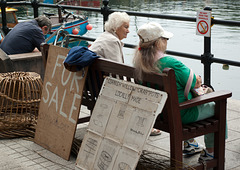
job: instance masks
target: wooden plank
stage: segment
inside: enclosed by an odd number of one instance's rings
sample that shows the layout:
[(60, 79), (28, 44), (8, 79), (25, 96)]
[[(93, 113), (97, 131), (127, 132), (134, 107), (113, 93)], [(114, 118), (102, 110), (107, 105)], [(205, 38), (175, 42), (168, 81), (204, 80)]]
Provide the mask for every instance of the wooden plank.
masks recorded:
[(39, 111), (38, 123), (36, 128), (35, 139), (34, 139), (36, 143), (58, 155), (64, 159), (69, 160), (73, 138), (74, 138), (75, 132), (80, 110), (83, 89), (87, 73), (87, 68), (85, 68), (85, 73), (83, 78), (82, 71), (76, 72), (70, 72), (64, 68), (63, 64), (62, 64), (69, 51), (69, 49), (59, 47), (55, 46), (50, 46), (46, 69), (42, 94)]

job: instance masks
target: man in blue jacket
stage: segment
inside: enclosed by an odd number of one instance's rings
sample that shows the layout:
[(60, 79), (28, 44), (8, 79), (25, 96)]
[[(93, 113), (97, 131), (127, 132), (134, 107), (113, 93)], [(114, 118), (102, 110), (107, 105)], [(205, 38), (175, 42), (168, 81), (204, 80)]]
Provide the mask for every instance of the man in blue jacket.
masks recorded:
[(40, 47), (41, 43), (45, 42), (45, 38), (44, 35), (46, 35), (50, 30), (51, 32), (51, 22), (47, 17), (43, 16), (40, 16), (30, 21), (28, 21), (22, 22), (18, 24), (5, 36), (4, 40), (1, 44), (0, 47), (7, 55), (25, 53), (36, 51), (40, 51)]

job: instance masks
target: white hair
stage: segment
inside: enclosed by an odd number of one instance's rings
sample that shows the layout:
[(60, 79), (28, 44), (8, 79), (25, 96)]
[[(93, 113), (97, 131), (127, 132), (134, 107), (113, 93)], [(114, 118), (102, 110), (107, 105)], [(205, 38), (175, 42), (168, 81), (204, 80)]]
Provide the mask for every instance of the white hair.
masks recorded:
[(128, 14), (125, 12), (114, 12), (110, 14), (108, 20), (105, 24), (105, 30), (109, 32), (113, 32), (117, 30), (117, 27), (118, 29), (121, 25), (122, 27), (122, 24), (126, 22), (128, 23), (130, 22), (130, 18)]

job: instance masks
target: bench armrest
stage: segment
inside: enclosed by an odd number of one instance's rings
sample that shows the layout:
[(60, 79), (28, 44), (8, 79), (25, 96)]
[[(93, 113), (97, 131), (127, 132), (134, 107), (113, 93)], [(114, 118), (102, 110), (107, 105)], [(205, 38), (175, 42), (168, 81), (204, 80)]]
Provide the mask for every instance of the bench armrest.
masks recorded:
[(192, 107), (204, 104), (204, 103), (208, 103), (209, 102), (223, 100), (228, 98), (232, 96), (232, 92), (223, 90), (221, 91), (216, 91), (211, 93), (205, 94), (201, 96), (196, 97), (190, 100), (183, 102), (179, 104), (179, 109), (181, 110)]

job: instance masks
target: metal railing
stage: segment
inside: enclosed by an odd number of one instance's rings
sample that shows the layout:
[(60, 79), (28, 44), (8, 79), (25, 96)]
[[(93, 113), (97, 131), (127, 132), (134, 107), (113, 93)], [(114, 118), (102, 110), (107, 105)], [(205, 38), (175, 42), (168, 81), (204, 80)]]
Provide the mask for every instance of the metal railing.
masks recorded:
[[(185, 53), (174, 51), (167, 50), (166, 53), (173, 55), (192, 59), (201, 60), (201, 62), (204, 66), (204, 83), (210, 85), (211, 85), (211, 64), (214, 63), (225, 64), (240, 67), (240, 62), (236, 61), (222, 59), (218, 58), (214, 58), (211, 52), (211, 37), (204, 37), (204, 53), (200, 55)], [(0, 0), (0, 4), (2, 12), (2, 30), (6, 33), (10, 30), (7, 28), (6, 13), (5, 8), (8, 6), (20, 5), (25, 5), (32, 6), (34, 13), (34, 18), (38, 16), (38, 8), (43, 7), (58, 8), (58, 5), (41, 3), (37, 0), (34, 0), (30, 2), (6, 2), (6, 0)], [(108, 19), (108, 15), (113, 12), (120, 11), (124, 10), (113, 10), (108, 6), (109, 0), (103, 0), (103, 6), (100, 8), (84, 7), (80, 6), (60, 5), (65, 9), (88, 11), (101, 13), (103, 16), (103, 23)], [(146, 13), (131, 11), (123, 11), (129, 14), (127, 15), (134, 16), (155, 18), (171, 20), (175, 20), (191, 22), (196, 22), (196, 17), (190, 17), (178, 16), (158, 14), (154, 14)], [(240, 26), (240, 21), (232, 21), (220, 20), (212, 18), (211, 23), (213, 24), (217, 24), (231, 26)], [(81, 36), (81, 40), (94, 41), (96, 38), (92, 38)], [(124, 47), (133, 48), (137, 45), (129, 44), (125, 44)], [(73, 35), (69, 35), (69, 37), (80, 38)], [(203, 10), (211, 10), (211, 8), (207, 7)]]

